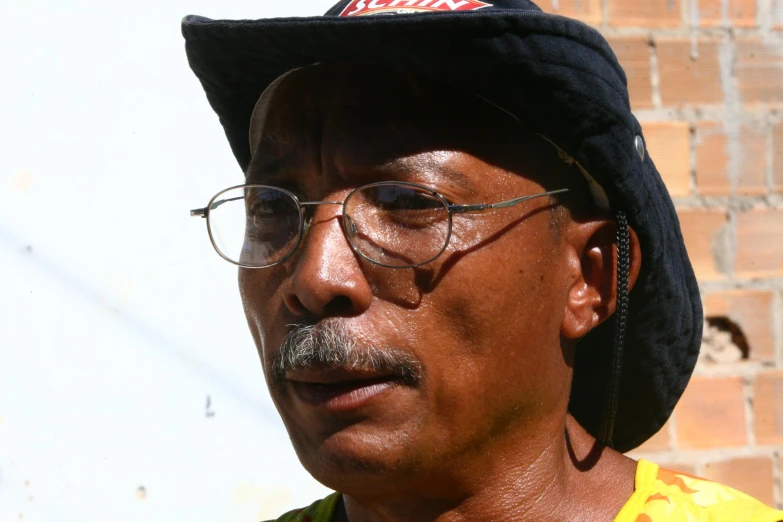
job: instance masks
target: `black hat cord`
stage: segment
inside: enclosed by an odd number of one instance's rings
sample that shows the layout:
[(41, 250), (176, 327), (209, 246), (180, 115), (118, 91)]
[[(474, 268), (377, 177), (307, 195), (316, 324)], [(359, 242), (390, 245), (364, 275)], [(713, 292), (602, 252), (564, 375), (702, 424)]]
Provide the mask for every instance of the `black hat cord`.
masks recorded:
[(628, 288), (630, 261), (630, 236), (627, 218), (622, 211), (616, 211), (617, 235), (617, 294), (615, 318), (615, 336), (610, 368), (609, 379), (607, 383), (606, 398), (602, 429), (600, 441), (610, 447), (614, 447), (612, 441), (619, 399), (625, 337), (628, 315)]

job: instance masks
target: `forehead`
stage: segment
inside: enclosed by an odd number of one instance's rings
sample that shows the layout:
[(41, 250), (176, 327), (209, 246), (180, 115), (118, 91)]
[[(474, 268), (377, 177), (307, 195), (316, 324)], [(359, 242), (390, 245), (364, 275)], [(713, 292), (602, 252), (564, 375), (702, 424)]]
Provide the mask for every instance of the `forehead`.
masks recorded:
[[(552, 183), (553, 175), (564, 168), (553, 147), (504, 110), (484, 99), (451, 86), (397, 69), (365, 65), (319, 64), (294, 71), (285, 76), (264, 93), (255, 110), (251, 139), (253, 156), (247, 176), (255, 182), (283, 183), (293, 177), (300, 183), (305, 172), (314, 172), (308, 167), (316, 166), (319, 173), (330, 173), (342, 177), (352, 172), (388, 178), (388, 174), (395, 172), (402, 176), (417, 168), (418, 160), (441, 163), (441, 172), (449, 171), (448, 177), (468, 179), (471, 192), (479, 186), (491, 191), (502, 187), (508, 174), (546, 187)], [(486, 178), (490, 169), (501, 177)]]
[(453, 86), (398, 68), (361, 64), (348, 64), (333, 63), (314, 65), (289, 72), (276, 82), (278, 86), (267, 99), (276, 111), (312, 111), (325, 112), (338, 108), (389, 109), (382, 116), (394, 118), (394, 108), (402, 108), (413, 104), (423, 108), (442, 109), (449, 108), (454, 114), (481, 113), (488, 117), (496, 112), (488, 110), (490, 105), (479, 103), (480, 99)]
[(306, 141), (325, 141), (334, 146), (370, 149), (376, 152), (397, 155), (409, 153), (416, 150), (499, 150), (512, 143), (517, 147), (524, 145), (532, 136), (511, 116), (487, 101), (453, 87), (399, 70), (362, 65), (324, 64), (298, 70), (288, 75), (269, 93), (265, 93), (255, 111), (251, 140), (254, 153), (260, 148), (266, 154), (284, 155), (286, 149), (297, 150)]

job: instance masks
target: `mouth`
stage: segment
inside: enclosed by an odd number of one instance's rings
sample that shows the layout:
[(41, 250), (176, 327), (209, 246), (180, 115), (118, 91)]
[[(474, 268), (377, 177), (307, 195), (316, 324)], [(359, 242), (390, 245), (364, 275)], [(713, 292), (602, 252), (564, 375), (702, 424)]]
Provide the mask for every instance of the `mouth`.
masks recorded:
[(287, 372), (286, 380), (299, 400), (310, 406), (335, 412), (353, 410), (365, 405), (398, 387), (405, 385), (403, 378), (397, 375), (385, 375), (357, 370), (331, 369), (321, 370), (310, 369)]

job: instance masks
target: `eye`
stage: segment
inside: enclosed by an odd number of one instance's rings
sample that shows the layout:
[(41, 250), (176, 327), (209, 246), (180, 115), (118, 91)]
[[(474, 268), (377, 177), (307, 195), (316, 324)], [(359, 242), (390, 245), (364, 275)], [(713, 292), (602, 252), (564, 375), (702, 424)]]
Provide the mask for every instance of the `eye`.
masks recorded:
[(389, 211), (442, 209), (444, 205), (441, 199), (434, 195), (426, 193), (418, 189), (414, 189), (400, 186), (382, 186), (375, 187), (369, 192), (368, 196), (380, 210)]
[(355, 205), (351, 205), (351, 212), (354, 208), (357, 215), (364, 216), (368, 223), (374, 223), (376, 227), (408, 228), (421, 228), (442, 222), (448, 218), (448, 211), (442, 199), (435, 194), (416, 187), (392, 184), (367, 187), (355, 196)]
[(290, 194), (274, 188), (264, 187), (248, 189), (245, 198), (246, 217), (248, 232), (259, 237), (270, 237), (276, 235), (289, 236), (292, 229), (297, 229), (300, 218), (297, 203)]
[(249, 208), (248, 213), (258, 219), (278, 219), (287, 217), (296, 213), (290, 202), (284, 201), (280, 199), (269, 200), (256, 202)]

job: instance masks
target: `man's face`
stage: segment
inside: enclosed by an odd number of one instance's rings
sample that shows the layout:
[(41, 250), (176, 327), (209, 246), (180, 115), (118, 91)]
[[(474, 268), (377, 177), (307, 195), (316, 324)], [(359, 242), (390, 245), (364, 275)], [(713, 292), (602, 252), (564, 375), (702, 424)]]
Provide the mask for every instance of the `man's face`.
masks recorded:
[[(239, 281), (248, 322), (258, 348), (271, 393), (303, 465), (322, 483), (347, 493), (407, 479), (433, 477), (451, 467), (469, 466), (493, 445), (503, 445), (565, 415), (570, 387), (570, 351), (562, 347), (560, 330), (568, 291), (563, 258), (563, 240), (552, 224), (552, 201), (541, 197), (507, 209), (455, 215), (448, 249), (433, 262), (418, 268), (395, 269), (376, 266), (354, 254), (342, 230), (341, 207), (327, 204), (313, 209), (312, 222), (297, 252), (282, 264), (267, 269), (240, 269)], [(318, 66), (293, 75), (272, 97), (261, 137), (246, 182), (281, 186), (297, 194), (302, 201), (341, 201), (356, 187), (379, 181), (403, 181), (424, 184), (442, 194), (452, 204), (492, 203), (547, 190), (534, 180), (562, 168), (551, 146), (520, 131), (507, 115), (480, 100), (443, 92), (392, 72)], [(417, 369), (404, 380), (375, 369), (319, 366), (292, 369), (277, 377), (274, 371), (280, 347), (294, 324), (335, 326), (351, 339), (354, 349), (388, 350)]]

